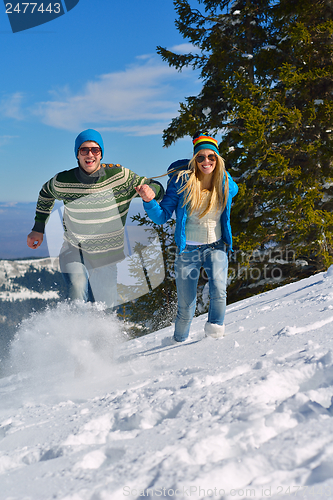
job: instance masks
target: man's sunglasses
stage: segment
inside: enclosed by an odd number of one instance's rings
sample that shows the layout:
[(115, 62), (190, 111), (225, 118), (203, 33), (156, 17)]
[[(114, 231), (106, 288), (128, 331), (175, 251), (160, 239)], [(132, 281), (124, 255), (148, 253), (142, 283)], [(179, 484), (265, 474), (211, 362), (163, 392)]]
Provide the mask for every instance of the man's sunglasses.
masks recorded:
[(216, 155), (212, 154), (211, 154), (207, 156), (207, 157), (203, 155), (200, 155), (196, 157), (196, 161), (199, 163), (201, 163), (205, 161), (208, 158), (209, 161), (216, 161)]
[(101, 148), (97, 147), (81, 147), (83, 148), (79, 148), (79, 150), (82, 156), (85, 156), (89, 154), (89, 150), (95, 156), (97, 156), (100, 152), (101, 154)]

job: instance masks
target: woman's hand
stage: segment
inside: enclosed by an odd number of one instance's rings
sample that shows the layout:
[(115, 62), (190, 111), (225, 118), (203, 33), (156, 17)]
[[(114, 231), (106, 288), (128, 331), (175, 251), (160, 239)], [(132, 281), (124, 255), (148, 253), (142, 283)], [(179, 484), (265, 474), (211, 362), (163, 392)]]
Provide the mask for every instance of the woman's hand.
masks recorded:
[(153, 199), (155, 198), (155, 192), (146, 184), (142, 184), (144, 185), (137, 186), (135, 189), (139, 195), (145, 202), (149, 202)]

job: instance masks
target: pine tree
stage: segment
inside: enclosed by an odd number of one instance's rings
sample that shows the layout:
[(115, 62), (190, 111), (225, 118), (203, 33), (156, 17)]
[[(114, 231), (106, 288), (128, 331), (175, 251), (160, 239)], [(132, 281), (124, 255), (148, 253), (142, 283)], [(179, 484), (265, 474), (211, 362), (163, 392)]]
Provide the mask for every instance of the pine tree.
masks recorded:
[(185, 55), (179, 55), (159, 46), (157, 51), (165, 61), (179, 70), (186, 66), (191, 66), (195, 69), (200, 69), (200, 77), (203, 82), (203, 88), (199, 95), (186, 98), (186, 103), (181, 103), (178, 117), (172, 120), (171, 124), (163, 133), (164, 144), (168, 146), (181, 137), (188, 134), (192, 136), (197, 130), (209, 130), (216, 133), (221, 132), (221, 128), (232, 129), (229, 114), (232, 109), (229, 92), (226, 93), (224, 82), (237, 83), (237, 74), (242, 73), (252, 84), (255, 78), (256, 68), (261, 67), (262, 78), (267, 77), (262, 59), (268, 58), (266, 49), (269, 41), (269, 24), (267, 16), (269, 0), (237, 0), (233, 2), (226, 0), (202, 0), (198, 3), (205, 5), (205, 13), (191, 8), (188, 0), (174, 0), (175, 9), (178, 15), (176, 25), (181, 34), (193, 44), (194, 48), (193, 52)]
[[(158, 236), (164, 264), (164, 281), (158, 286), (154, 288), (150, 282), (148, 272), (146, 276), (149, 292), (124, 305), (124, 311), (120, 311), (120, 315), (127, 321), (130, 326), (130, 333), (137, 335), (142, 335), (165, 327), (170, 326), (176, 314), (177, 298), (174, 271), (173, 266), (176, 249), (173, 238), (174, 218), (163, 225), (158, 225), (151, 221), (148, 217), (139, 214), (130, 218), (139, 226), (143, 227), (148, 235), (148, 241), (152, 242)], [(136, 244), (133, 250), (135, 256), (132, 267), (132, 275), (136, 276), (136, 268), (150, 268), (150, 275), (152, 275), (156, 258), (153, 247), (150, 251), (150, 255), (145, 252), (144, 265), (140, 259), (141, 252), (145, 251), (145, 247), (140, 244)], [(139, 279), (138, 287), (143, 286)]]
[(333, 81), (332, 53), (333, 49), (333, 2), (329, 0), (261, 1), (239, 0), (235, 2), (208, 0), (198, 1), (204, 8), (204, 13), (192, 8), (187, 0), (174, 0), (178, 17), (176, 24), (181, 34), (200, 51), (184, 55), (178, 55), (158, 46), (158, 51), (164, 60), (179, 70), (188, 65), (200, 70), (203, 86), (200, 95), (188, 98), (180, 106), (179, 114), (164, 132), (164, 144), (168, 146), (179, 138), (193, 133), (199, 129), (221, 136), (220, 151), (240, 188), (232, 212), (232, 223), (235, 245), (249, 259), (255, 249), (275, 244), (295, 250), (297, 256), (305, 256), (319, 271), (332, 262), (332, 159), (333, 107), (332, 101)]

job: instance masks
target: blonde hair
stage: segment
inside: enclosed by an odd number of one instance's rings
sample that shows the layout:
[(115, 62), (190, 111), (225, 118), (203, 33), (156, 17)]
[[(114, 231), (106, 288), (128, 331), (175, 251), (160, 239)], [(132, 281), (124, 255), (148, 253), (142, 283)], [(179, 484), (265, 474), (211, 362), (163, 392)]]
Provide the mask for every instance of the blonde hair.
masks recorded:
[(178, 192), (179, 194), (184, 192), (184, 201), (183, 206), (189, 204), (190, 215), (195, 211), (203, 210), (199, 214), (199, 218), (203, 217), (209, 212), (213, 210), (217, 211), (219, 208), (223, 211), (226, 205), (228, 196), (229, 188), (228, 176), (227, 175), (223, 158), (215, 153), (216, 159), (216, 166), (213, 172), (212, 183), (212, 187), (208, 195), (207, 202), (203, 207), (201, 196), (202, 193), (200, 180), (198, 175), (200, 171), (195, 158), (200, 154), (200, 150), (190, 161), (187, 170), (183, 170), (177, 174), (177, 181), (188, 176), (188, 178), (184, 186), (180, 188)]

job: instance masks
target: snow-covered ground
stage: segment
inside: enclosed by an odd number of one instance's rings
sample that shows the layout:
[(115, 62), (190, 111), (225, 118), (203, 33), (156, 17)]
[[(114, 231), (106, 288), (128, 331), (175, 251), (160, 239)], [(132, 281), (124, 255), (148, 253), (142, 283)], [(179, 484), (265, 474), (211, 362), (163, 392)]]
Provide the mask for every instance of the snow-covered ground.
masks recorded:
[(105, 314), (101, 306), (60, 304), (54, 309), (35, 314), (23, 322), (17, 334), (5, 375), (0, 381), (0, 499), (21, 500), (115, 500), (147, 497), (170, 498), (258, 499), (275, 498), (333, 499), (333, 267), (327, 272), (230, 305), (226, 317), (226, 338), (219, 340), (203, 337), (204, 315), (193, 320), (192, 340), (179, 346), (164, 346), (166, 337), (173, 335), (171, 327), (135, 340), (127, 341), (116, 318)]

